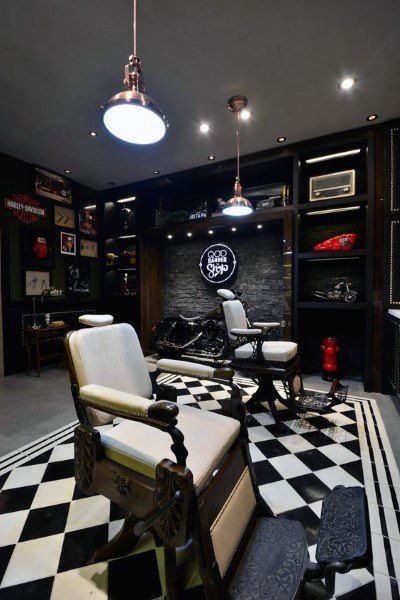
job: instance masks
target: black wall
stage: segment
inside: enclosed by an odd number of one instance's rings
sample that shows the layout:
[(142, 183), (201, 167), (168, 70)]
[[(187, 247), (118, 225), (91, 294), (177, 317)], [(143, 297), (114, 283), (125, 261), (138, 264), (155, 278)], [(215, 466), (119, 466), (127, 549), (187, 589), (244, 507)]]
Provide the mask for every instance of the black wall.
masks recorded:
[(264, 225), (263, 230), (256, 230), (252, 233), (243, 234), (237, 233), (223, 236), (216, 233), (207, 239), (178, 242), (172, 240), (170, 245), (165, 246), (163, 262), (163, 317), (181, 313), (187, 316), (202, 314), (214, 306), (217, 302), (216, 290), (221, 286), (212, 286), (202, 279), (199, 269), (199, 260), (203, 251), (212, 243), (224, 242), (236, 252), (239, 264), (237, 279), (227, 287), (242, 291), (250, 309), (249, 313), (251, 320), (264, 319), (280, 321), (283, 317), (283, 269), (282, 222)]
[[(22, 370), (25, 366), (25, 353), (22, 343), (22, 315), (32, 313), (32, 300), (24, 297), (23, 274), (25, 270), (21, 260), (21, 238), (26, 230), (33, 231), (44, 231), (54, 239), (54, 260), (51, 269), (51, 284), (65, 291), (65, 257), (59, 253), (59, 235), (62, 228), (54, 225), (54, 209), (55, 201), (41, 196), (35, 196), (34, 190), (35, 166), (0, 153), (0, 224), (2, 236), (2, 289), (3, 311), (4, 363), (6, 375)], [(76, 318), (75, 310), (92, 309), (98, 311), (101, 297), (100, 272), (100, 259), (87, 259), (90, 269), (91, 292), (84, 300), (77, 298), (53, 298), (46, 300), (44, 304), (38, 302), (37, 309), (44, 312), (59, 313), (58, 318), (63, 318), (67, 322)], [(4, 208), (4, 198), (12, 198), (12, 194), (26, 194), (40, 201), (40, 205), (46, 209), (46, 217), (25, 226), (11, 211)], [(71, 181), (73, 205), (64, 205), (76, 211), (76, 230), (64, 229), (77, 235), (77, 253), (79, 258), (78, 209), (86, 205), (97, 203), (98, 195), (96, 191)], [(101, 233), (98, 238), (99, 244), (99, 257), (101, 257)], [(26, 325), (30, 325), (29, 318), (24, 321)], [(68, 321), (69, 310), (71, 315)]]

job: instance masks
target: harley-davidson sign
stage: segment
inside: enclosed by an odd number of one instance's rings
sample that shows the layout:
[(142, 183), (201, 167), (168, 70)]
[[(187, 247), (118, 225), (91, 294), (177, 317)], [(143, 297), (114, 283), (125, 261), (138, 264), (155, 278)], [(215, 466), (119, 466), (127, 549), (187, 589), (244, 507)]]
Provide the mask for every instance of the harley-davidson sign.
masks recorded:
[(224, 244), (214, 244), (206, 249), (202, 254), (200, 259), (199, 266), (202, 277), (209, 283), (218, 285), (230, 281), (236, 274), (238, 262), (235, 252), (228, 246)]
[(26, 224), (29, 224), (37, 221), (41, 218), (46, 218), (46, 209), (40, 206), (40, 202), (26, 194), (24, 195), (13, 194), (12, 199), (8, 198), (3, 199), (5, 208), (11, 210), (16, 217)]

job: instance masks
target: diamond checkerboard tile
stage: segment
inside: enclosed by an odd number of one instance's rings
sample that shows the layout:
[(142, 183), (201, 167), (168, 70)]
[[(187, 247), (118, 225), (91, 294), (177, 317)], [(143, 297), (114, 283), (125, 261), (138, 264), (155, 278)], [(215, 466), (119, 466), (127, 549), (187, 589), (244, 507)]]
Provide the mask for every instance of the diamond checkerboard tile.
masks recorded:
[[(123, 512), (107, 499), (98, 495), (84, 496), (76, 486), (73, 474), (72, 426), (53, 446), (39, 452), (33, 450), (28, 458), (0, 475), (0, 599), (29, 598), (126, 598), (127, 586), (134, 584), (136, 600), (152, 600), (162, 595), (157, 564), (160, 554), (151, 535), (144, 536), (132, 555), (118, 560), (84, 566), (97, 548), (113, 537), (122, 523)], [(282, 404), (277, 406), (284, 424), (278, 428), (270, 413), (262, 406), (247, 416), (251, 454), (261, 494), (275, 514), (299, 520), (305, 527), (311, 558), (314, 558), (322, 499), (328, 491), (337, 485), (365, 485), (359, 429), (362, 420), (365, 433), (368, 420), (353, 400), (335, 407), (328, 415), (307, 414), (297, 419)], [(363, 569), (337, 577), (336, 598), (379, 598), (375, 588), (388, 582), (392, 594), (383, 597), (396, 598), (397, 570), (394, 558), (400, 546), (394, 548), (391, 538), (384, 537), (381, 517), (374, 527), (382, 542), (382, 556), (374, 579), (372, 570)], [(228, 396), (227, 387), (211, 381), (200, 381), (187, 377), (164, 375), (160, 379), (177, 388), (179, 402), (204, 410), (220, 411), (219, 399)], [(237, 378), (245, 402), (256, 389), (251, 381)], [(380, 441), (375, 432), (367, 443), (368, 450), (375, 451), (374, 441)], [(398, 504), (391, 517), (399, 520)], [(194, 596), (201, 598), (203, 593), (198, 589)], [(192, 597), (194, 592), (187, 592), (186, 597)], [(390, 511), (388, 506), (378, 513)]]

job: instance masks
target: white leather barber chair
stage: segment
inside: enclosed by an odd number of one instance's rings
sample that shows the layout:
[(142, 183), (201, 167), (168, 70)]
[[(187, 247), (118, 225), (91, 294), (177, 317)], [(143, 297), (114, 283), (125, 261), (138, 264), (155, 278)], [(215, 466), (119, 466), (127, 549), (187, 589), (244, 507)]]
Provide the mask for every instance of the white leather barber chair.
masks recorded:
[[(284, 404), (295, 413), (314, 412), (322, 414), (330, 411), (333, 405), (346, 401), (348, 387), (340, 384), (336, 379), (333, 383), (330, 392), (326, 394), (305, 390), (299, 368), (298, 346), (295, 342), (271, 339), (274, 333), (283, 327), (285, 323), (275, 322), (256, 322), (250, 324), (242, 301), (232, 291), (220, 289), (217, 293), (224, 298), (222, 305), (228, 335), (231, 341), (231, 366), (245, 372), (258, 383), (258, 389), (248, 404), (249, 409), (255, 402), (268, 402), (271, 411), (276, 421), (280, 422), (279, 413), (276, 408), (275, 401), (279, 401)], [(284, 389), (284, 395), (279, 394), (274, 384), (275, 381), (281, 381)]]
[[(297, 598), (304, 580), (326, 579), (328, 591), (333, 592), (335, 571), (346, 572), (352, 568), (362, 566), (369, 560), (369, 539), (365, 521), (364, 492), (362, 488), (342, 488), (329, 493), (323, 503), (320, 535), (317, 546), (318, 565), (309, 562), (305, 533), (299, 522), (273, 517), (258, 493), (249, 456), (243, 406), (234, 393), (226, 403), (232, 415), (237, 407), (237, 419), (163, 400), (166, 387), (157, 390), (157, 400), (153, 399), (153, 390), (146, 363), (134, 329), (125, 323), (70, 332), (65, 339), (73, 395), (80, 423), (75, 432), (75, 478), (82, 492), (103, 494), (126, 511), (127, 515), (122, 528), (115, 538), (96, 552), (92, 560), (105, 560), (129, 553), (144, 531), (150, 531), (163, 544), (166, 578), (165, 593), (170, 600), (177, 600), (179, 584), (176, 567), (176, 549), (185, 546), (194, 548), (197, 566), (207, 600), (230, 598), (234, 600), (287, 600)], [(169, 360), (159, 363), (160, 369), (219, 381), (232, 386), (232, 370)], [(99, 425), (112, 422), (115, 416), (122, 417), (123, 421), (111, 428), (95, 429)], [(132, 572), (132, 586), (127, 589), (127, 597), (135, 597), (135, 572)], [(354, 531), (357, 543), (345, 543)], [(334, 524), (340, 517), (340, 536)], [(332, 523), (335, 535), (331, 537)]]

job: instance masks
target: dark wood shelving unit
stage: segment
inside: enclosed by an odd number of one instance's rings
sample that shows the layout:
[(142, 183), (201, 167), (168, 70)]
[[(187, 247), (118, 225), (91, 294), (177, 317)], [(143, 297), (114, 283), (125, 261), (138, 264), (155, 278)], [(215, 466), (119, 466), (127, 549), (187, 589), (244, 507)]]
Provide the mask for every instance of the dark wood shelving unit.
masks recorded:
[(309, 302), (298, 302), (296, 306), (300, 309), (312, 309), (319, 310), (323, 309), (336, 310), (365, 310), (366, 306), (366, 303), (348, 302), (350, 303), (342, 302), (333, 302), (327, 301), (317, 302), (311, 301)]
[[(282, 220), (284, 236), (283, 258), (284, 262), (284, 318), (288, 323), (285, 336), (298, 342), (306, 372), (308, 355), (314, 354), (312, 372), (320, 370), (321, 364), (320, 346), (324, 335), (335, 334), (342, 349), (338, 359), (343, 363), (357, 355), (347, 375), (359, 376), (363, 379), (366, 390), (377, 389), (371, 379), (374, 360), (374, 339), (380, 336), (377, 327), (379, 310), (373, 303), (377, 285), (373, 276), (378, 260), (374, 254), (374, 224), (381, 208), (374, 198), (383, 196), (382, 187), (377, 187), (375, 148), (380, 134), (378, 124), (358, 130), (300, 143), (277, 150), (272, 150), (242, 158), (242, 181), (252, 189), (265, 185), (283, 183), (290, 186), (290, 197), (287, 205), (253, 213), (244, 217), (219, 216), (200, 220), (191, 220), (154, 225), (154, 215), (160, 200), (170, 202), (176, 212), (183, 210), (190, 211), (193, 203), (220, 198), (227, 199), (231, 196), (235, 170), (235, 161), (231, 160), (156, 178), (103, 192), (105, 208), (119, 198), (136, 195), (138, 211), (135, 228), (137, 253), (137, 286), (136, 318), (140, 323), (141, 340), (146, 352), (152, 349), (151, 329), (162, 317), (163, 271), (163, 249), (175, 240), (180, 243), (192, 232), (193, 240), (206, 238), (210, 229), (224, 233), (234, 226), (241, 232), (247, 233), (260, 224)], [(355, 303), (320, 301), (311, 301), (312, 294), (320, 283), (304, 294), (304, 273), (319, 269), (327, 273), (339, 271), (343, 264), (343, 272), (355, 271), (363, 281)], [(356, 195), (313, 201), (309, 201), (308, 184), (310, 176), (344, 171), (350, 169), (356, 170)], [(313, 252), (312, 247), (330, 237), (344, 233), (352, 233), (350, 223), (357, 223), (358, 247), (351, 251), (335, 252)], [(324, 222), (333, 229), (337, 226), (336, 232), (314, 240), (304, 240), (304, 226), (314, 227), (314, 219), (316, 230), (323, 230)], [(321, 162), (307, 163), (309, 159), (337, 153), (357, 148), (360, 153)], [(353, 211), (335, 211), (335, 209), (359, 207)], [(108, 230), (118, 235), (116, 228)]]
[(368, 194), (362, 194), (341, 198), (335, 198), (323, 200), (313, 201), (309, 201), (298, 205), (298, 210), (301, 212), (322, 211), (326, 209), (331, 209), (351, 206), (354, 205), (360, 205), (368, 203)]
[(337, 251), (303, 252), (299, 252), (297, 256), (298, 260), (336, 260), (354, 258), (365, 256), (367, 255), (367, 249), (359, 249), (361, 250), (341, 251)]
[(205, 232), (211, 229), (238, 226), (254, 225), (283, 219), (285, 213), (293, 209), (290, 205), (277, 208), (273, 208), (263, 211), (254, 211), (251, 215), (242, 217), (233, 217), (225, 216), (215, 217), (199, 220), (185, 221), (149, 227), (146, 232), (151, 235), (159, 236), (161, 234), (175, 234), (180, 233), (184, 235), (188, 232), (197, 233)]

